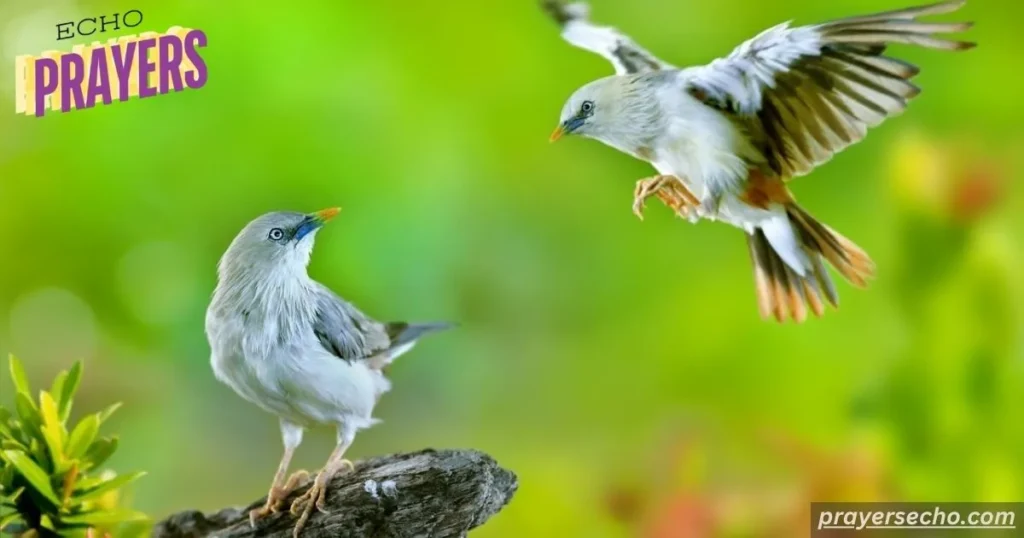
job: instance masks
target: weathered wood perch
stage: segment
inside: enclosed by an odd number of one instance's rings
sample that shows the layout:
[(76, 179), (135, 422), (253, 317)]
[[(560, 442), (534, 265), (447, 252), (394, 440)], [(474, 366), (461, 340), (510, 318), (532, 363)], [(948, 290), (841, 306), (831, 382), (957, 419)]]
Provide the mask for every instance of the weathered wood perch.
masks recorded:
[[(355, 470), (338, 476), (332, 481), (327, 501), (331, 513), (314, 512), (302, 533), (303, 538), (353, 537), (394, 538), (428, 537), (433, 538), (462, 537), (497, 513), (510, 501), (518, 486), (515, 474), (501, 467), (488, 455), (472, 450), (425, 450), (419, 452), (385, 456), (355, 463)], [(262, 520), (254, 530), (248, 522), (248, 511), (265, 503), (265, 497), (244, 508), (226, 508), (212, 514), (190, 511), (178, 513), (157, 524), (153, 533), (154, 538), (291, 538), (295, 519), (287, 511), (287, 503), (282, 512)], [(292, 499), (305, 491), (308, 482), (293, 493)]]

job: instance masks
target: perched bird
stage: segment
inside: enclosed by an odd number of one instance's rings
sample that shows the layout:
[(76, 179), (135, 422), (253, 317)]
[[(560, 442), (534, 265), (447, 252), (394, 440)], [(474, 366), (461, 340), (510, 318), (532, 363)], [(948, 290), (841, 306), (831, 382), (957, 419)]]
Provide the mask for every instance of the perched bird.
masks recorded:
[(562, 37), (573, 45), (600, 54), (614, 64), (617, 74), (583, 85), (566, 101), (552, 141), (568, 133), (592, 138), (652, 164), (660, 175), (636, 182), (633, 210), (641, 219), (645, 199), (654, 194), (691, 222), (704, 218), (726, 222), (746, 231), (762, 317), (803, 321), (809, 310), (819, 317), (824, 311), (823, 299), (838, 307), (838, 295), (821, 261), (826, 260), (850, 282), (862, 288), (874, 273), (874, 264), (861, 248), (799, 208), (785, 182), (807, 173), (865, 136), (868, 129), (901, 112), (920, 90), (910, 82), (919, 68), (885, 54), (890, 44), (910, 44), (928, 48), (956, 51), (972, 48), (975, 44), (935, 37), (939, 34), (966, 31), (972, 23), (919, 22), (920, 17), (952, 12), (964, 5), (965, 0), (953, 1), (795, 28), (785, 23), (769, 29), (738, 47), (728, 56), (700, 67), (678, 68), (660, 60), (615, 29), (591, 24), (586, 4), (565, 5), (551, 0), (543, 5), (562, 27)]
[(412, 324), (376, 322), (308, 276), (307, 269), (317, 231), (340, 211), (335, 207), (311, 214), (276, 212), (257, 217), (237, 235), (219, 262), (217, 286), (206, 316), (206, 332), (211, 349), (211, 361), (215, 376), (245, 399), (279, 417), (285, 451), (264, 506), (249, 513), (251, 523), (278, 510), (286, 497), (307, 476), (301, 471), (285, 480), (291, 459), (307, 427), (324, 424), (337, 426), (337, 446), (309, 489), (291, 504), (291, 513), (299, 517), (293, 532), (298, 537), (314, 506), (324, 512), (327, 485), (335, 474), (351, 463), (343, 458), (358, 431), (378, 422), (371, 415), (378, 398), (391, 387), (381, 369), (411, 348), (421, 336), (450, 327), (447, 323)]

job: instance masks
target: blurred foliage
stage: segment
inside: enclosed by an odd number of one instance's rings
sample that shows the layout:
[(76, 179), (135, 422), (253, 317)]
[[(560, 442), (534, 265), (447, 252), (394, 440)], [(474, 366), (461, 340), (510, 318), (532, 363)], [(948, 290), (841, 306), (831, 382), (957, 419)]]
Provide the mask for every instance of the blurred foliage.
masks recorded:
[[(72, 368), (57, 375), (49, 391), (40, 391), (38, 402), (34, 401), (22, 364), (12, 356), (9, 360), (10, 372), (15, 389), (15, 413), (0, 405), (0, 529), (23, 527), (22, 538), (41, 536), (81, 537), (110, 534), (124, 523), (146, 521), (145, 514), (117, 507), (117, 491), (145, 473), (118, 475), (98, 470), (117, 449), (117, 437), (98, 437), (100, 427), (121, 404), (115, 404), (98, 413), (88, 415), (69, 429), (68, 424), (74, 397), (81, 380), (82, 362), (76, 362)], [(116, 536), (127, 536), (122, 530)]]
[[(1014, 98), (1024, 3), (1014, 0), (974, 0), (942, 21), (973, 20), (977, 49), (959, 55), (894, 45), (893, 54), (922, 68), (914, 82), (924, 90), (908, 109), (792, 186), (803, 207), (872, 254), (879, 276), (866, 291), (839, 284), (842, 308), (801, 326), (768, 324), (759, 320), (743, 232), (707, 222), (691, 226), (652, 203), (642, 224), (630, 213), (634, 180), (652, 175), (650, 166), (589, 140), (546, 141), (567, 96), (581, 84), (612, 72), (605, 60), (566, 45), (534, 0), (498, 2), (317, 0), (268, 8), (191, 0), (3, 0), (0, 4), (0, 73), (11, 73), (14, 55), (69, 47), (83, 40), (55, 41), (55, 23), (140, 8), (146, 17), (138, 30), (162, 31), (176, 24), (206, 31), (210, 80), (205, 88), (36, 119), (0, 112), (0, 352), (17, 352), (31, 379), (46, 379), (82, 356), (91, 380), (79, 393), (78, 406), (101, 409), (113, 395), (127, 405), (109, 423), (124, 439), (109, 466), (149, 471), (130, 504), (158, 518), (180, 509), (217, 509), (263, 496), (282, 452), (277, 423), (212, 379), (202, 324), (219, 257), (243, 224), (265, 211), (343, 206), (343, 213), (318, 235), (310, 274), (379, 319), (457, 320), (460, 329), (425, 341), (390, 370), (395, 386), (374, 412), (384, 423), (358, 435), (352, 458), (427, 447), (479, 447), (516, 472), (523, 484), (510, 506), (472, 535), (476, 538), (539, 536), (664, 537), (690, 520), (724, 536), (769, 520), (784, 538), (807, 535), (798, 521), (808, 499), (1017, 500), (1024, 498), (1024, 154), (1024, 101)], [(594, 19), (614, 24), (666, 60), (683, 66), (709, 61), (770, 26), (791, 19), (798, 24), (902, 7), (912, 0), (638, 1), (591, 0)], [(297, 468), (322, 466), (334, 443), (332, 432), (313, 430), (295, 456)], [(0, 104), (13, 102), (13, 77), (0, 75)], [(13, 404), (14, 398), (0, 378), (0, 401)]]

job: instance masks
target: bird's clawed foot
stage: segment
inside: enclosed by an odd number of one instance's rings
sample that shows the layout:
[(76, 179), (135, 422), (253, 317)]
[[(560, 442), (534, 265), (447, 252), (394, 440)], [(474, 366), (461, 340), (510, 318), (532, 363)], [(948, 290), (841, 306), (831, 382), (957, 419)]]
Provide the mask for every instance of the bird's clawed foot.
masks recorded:
[(293, 530), (293, 538), (299, 538), (301, 531), (311, 515), (314, 507), (323, 514), (329, 513), (326, 504), (326, 498), (329, 484), (331, 480), (341, 469), (346, 467), (350, 470), (354, 470), (354, 466), (350, 460), (340, 460), (336, 466), (325, 467), (317, 476), (313, 484), (304, 494), (293, 501), (290, 510), (291, 514), (299, 518)]
[(637, 181), (634, 193), (633, 212), (639, 219), (643, 220), (643, 215), (646, 199), (653, 195), (657, 195), (660, 200), (680, 216), (691, 220), (698, 215), (697, 210), (700, 206), (700, 201), (683, 183), (678, 177), (669, 175), (659, 175)]
[(303, 470), (299, 470), (292, 474), (283, 486), (272, 486), (267, 496), (267, 501), (262, 507), (251, 510), (249, 516), (251, 526), (255, 528), (260, 519), (279, 512), (284, 501), (298, 485), (308, 479), (309, 473)]

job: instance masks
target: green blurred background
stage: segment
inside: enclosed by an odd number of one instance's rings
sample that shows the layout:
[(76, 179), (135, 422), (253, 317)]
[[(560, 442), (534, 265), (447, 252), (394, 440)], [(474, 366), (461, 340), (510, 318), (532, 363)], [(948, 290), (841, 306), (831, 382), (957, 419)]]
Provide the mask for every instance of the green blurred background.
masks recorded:
[[(265, 493), (282, 450), (276, 421), (214, 381), (202, 324), (220, 254), (244, 223), (265, 211), (342, 205), (345, 211), (319, 237), (310, 273), (379, 319), (458, 320), (461, 329), (429, 340), (391, 369), (395, 388), (377, 408), (384, 423), (358, 436), (353, 457), (432, 447), (474, 447), (518, 473), (522, 485), (512, 504), (473, 536), (699, 537), (805, 535), (809, 500), (1022, 500), (1024, 494), (1024, 211), (1019, 22), (1024, 5), (1010, 0), (974, 1), (955, 17), (977, 21), (978, 49), (962, 55), (897, 47), (896, 54), (921, 66), (923, 94), (907, 112), (793, 187), (805, 208), (867, 249), (878, 263), (878, 278), (867, 292), (840, 285), (843, 309), (797, 327), (760, 321), (743, 233), (720, 224), (689, 225), (652, 203), (642, 224), (630, 212), (634, 180), (652, 174), (649, 166), (591, 141), (546, 142), (564, 100), (578, 85), (611, 72), (603, 59), (569, 47), (533, 1), (368, 3), (352, 0), (265, 4), (187, 1), (4, 0), (0, 8), (0, 71), (11, 74), (15, 55), (68, 49), (82, 39), (55, 42), (55, 23), (138, 8), (146, 17), (137, 30), (163, 31), (175, 24), (206, 31), (209, 81), (203, 89), (37, 119), (13, 114), (13, 76), (0, 79), (0, 203), (0, 352), (20, 355), (37, 387), (79, 357), (87, 362), (79, 413), (122, 399), (126, 405), (106, 430), (122, 436), (115, 469), (150, 471), (125, 501), (159, 519), (176, 510), (243, 504)], [(802, 24), (902, 6), (907, 0), (593, 1), (594, 19), (613, 23), (667, 60), (682, 65), (709, 61), (768, 26), (791, 18)], [(327, 459), (334, 434), (312, 431), (296, 457), (296, 465), (315, 470)], [(10, 386), (5, 370), (0, 377), (5, 404)]]

